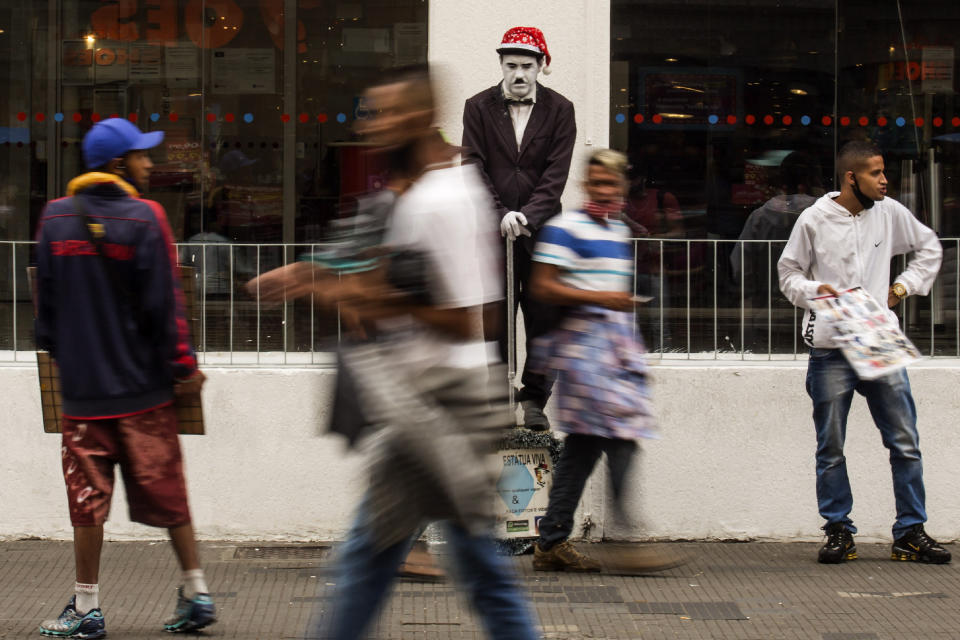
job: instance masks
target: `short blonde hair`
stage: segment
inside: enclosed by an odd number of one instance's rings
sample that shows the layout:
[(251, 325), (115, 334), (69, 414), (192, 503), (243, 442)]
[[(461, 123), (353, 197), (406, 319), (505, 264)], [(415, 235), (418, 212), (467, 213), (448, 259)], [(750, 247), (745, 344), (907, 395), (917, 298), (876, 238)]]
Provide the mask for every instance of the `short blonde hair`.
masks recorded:
[(623, 153), (610, 149), (600, 149), (593, 152), (590, 156), (587, 163), (588, 167), (592, 165), (600, 166), (624, 179), (626, 178), (629, 167), (627, 158)]

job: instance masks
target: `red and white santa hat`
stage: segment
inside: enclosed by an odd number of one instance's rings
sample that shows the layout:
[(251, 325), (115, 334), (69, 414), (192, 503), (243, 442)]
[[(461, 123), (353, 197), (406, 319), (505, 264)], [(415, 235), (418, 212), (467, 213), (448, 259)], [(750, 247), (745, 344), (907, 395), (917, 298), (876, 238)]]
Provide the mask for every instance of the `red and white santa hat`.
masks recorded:
[(543, 56), (545, 64), (542, 69), (543, 74), (549, 74), (551, 71), (550, 67), (551, 59), (543, 33), (538, 28), (518, 26), (510, 29), (504, 34), (501, 44), (497, 49), (497, 53), (504, 54), (514, 53), (524, 55)]

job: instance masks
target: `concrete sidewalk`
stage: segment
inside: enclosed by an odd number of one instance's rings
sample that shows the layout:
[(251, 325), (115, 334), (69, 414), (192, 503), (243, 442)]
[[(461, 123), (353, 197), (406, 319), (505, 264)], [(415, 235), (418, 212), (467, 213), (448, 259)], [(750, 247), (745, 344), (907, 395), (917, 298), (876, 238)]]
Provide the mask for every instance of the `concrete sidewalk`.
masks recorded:
[[(860, 558), (844, 565), (826, 566), (815, 563), (817, 545), (806, 543), (670, 543), (663, 547), (690, 555), (688, 564), (656, 574), (637, 576), (599, 574), (585, 575), (532, 572), (530, 556), (513, 557), (513, 562), (533, 602), (545, 638), (688, 639), (803, 639), (807, 640), (930, 639), (960, 638), (960, 572), (955, 565), (931, 566), (889, 561), (889, 545), (858, 543)], [(303, 638), (309, 618), (329, 590), (331, 546), (235, 543), (203, 543), (202, 556), (221, 620), (202, 634), (212, 638), (272, 639)], [(105, 544), (101, 596), (110, 638), (161, 638), (161, 621), (172, 611), (178, 573), (170, 546), (158, 541)], [(72, 544), (33, 540), (0, 543), (0, 638), (40, 638), (34, 631), (41, 619), (57, 615), (72, 592)], [(371, 637), (397, 639), (463, 639), (484, 638), (478, 621), (450, 582), (429, 583), (400, 580)], [(617, 545), (580, 545), (600, 559), (617, 551)]]

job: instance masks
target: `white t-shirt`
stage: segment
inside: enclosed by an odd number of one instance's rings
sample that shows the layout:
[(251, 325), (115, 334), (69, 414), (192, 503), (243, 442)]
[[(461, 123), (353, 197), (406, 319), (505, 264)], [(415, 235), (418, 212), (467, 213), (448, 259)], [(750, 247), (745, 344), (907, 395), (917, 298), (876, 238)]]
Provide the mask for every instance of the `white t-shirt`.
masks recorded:
[(422, 370), (430, 366), (472, 367), (488, 364), (488, 350), (482, 338), (481, 304), (502, 299), (502, 284), (498, 269), (497, 244), (499, 237), (492, 201), (474, 165), (464, 165), (428, 170), (396, 203), (385, 238), (385, 245), (423, 252), (429, 257), (428, 281), (431, 296), (439, 308), (475, 308), (477, 336), (474, 340), (457, 339), (413, 320), (409, 337), (397, 352), (397, 356), (406, 359), (411, 367)]

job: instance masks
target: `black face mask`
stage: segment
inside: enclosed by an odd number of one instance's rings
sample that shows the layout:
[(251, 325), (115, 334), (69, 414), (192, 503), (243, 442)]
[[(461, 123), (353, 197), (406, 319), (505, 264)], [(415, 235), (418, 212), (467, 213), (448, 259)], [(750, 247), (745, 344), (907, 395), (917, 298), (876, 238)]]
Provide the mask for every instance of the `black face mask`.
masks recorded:
[(861, 190), (855, 175), (853, 175), (853, 192), (858, 201), (864, 209), (869, 209), (873, 207), (875, 203), (875, 201), (864, 194)]

